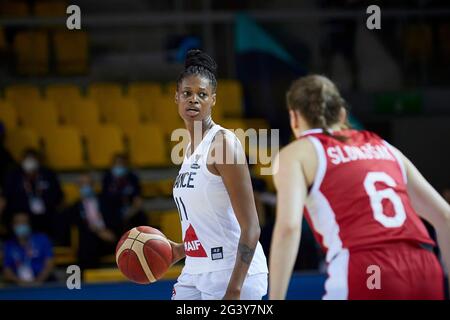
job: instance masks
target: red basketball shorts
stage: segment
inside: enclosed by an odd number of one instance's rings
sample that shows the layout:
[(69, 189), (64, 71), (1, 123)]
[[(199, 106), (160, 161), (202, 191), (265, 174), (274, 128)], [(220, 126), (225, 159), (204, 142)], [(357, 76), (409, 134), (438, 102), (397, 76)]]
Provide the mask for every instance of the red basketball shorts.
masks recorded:
[(439, 262), (434, 253), (417, 245), (406, 243), (398, 243), (375, 248), (356, 250), (343, 250), (331, 261), (328, 267), (328, 278), (325, 284), (326, 293), (323, 299), (361, 299), (365, 300), (372, 299), (384, 300), (391, 299), (413, 300), (422, 299), (433, 299), (440, 300), (444, 299), (444, 275)]

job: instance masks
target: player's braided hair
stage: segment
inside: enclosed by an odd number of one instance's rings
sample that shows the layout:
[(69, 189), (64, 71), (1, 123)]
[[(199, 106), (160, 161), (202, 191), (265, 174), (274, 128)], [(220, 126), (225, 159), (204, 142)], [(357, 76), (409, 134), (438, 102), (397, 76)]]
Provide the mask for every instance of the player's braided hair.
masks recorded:
[[(292, 110), (298, 110), (312, 128), (321, 128), (325, 134), (331, 135), (329, 129), (333, 125), (339, 121), (340, 112), (342, 107), (347, 108), (347, 104), (340, 94), (335, 85), (326, 77), (318, 75), (311, 75), (295, 80), (286, 95), (288, 108)], [(334, 136), (340, 140), (344, 137)]]
[(215, 92), (217, 85), (216, 75), (217, 65), (213, 58), (212, 58), (207, 54), (197, 49), (192, 49), (194, 50), (189, 50), (186, 56), (184, 70), (180, 74), (177, 81), (177, 87), (184, 78), (193, 75), (199, 75), (208, 79), (213, 90)]

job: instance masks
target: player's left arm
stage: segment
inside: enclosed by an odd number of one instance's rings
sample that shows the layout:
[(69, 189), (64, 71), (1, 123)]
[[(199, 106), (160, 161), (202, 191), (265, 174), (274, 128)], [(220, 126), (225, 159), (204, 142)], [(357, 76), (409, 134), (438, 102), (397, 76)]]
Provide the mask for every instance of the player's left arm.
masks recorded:
[[(241, 230), (235, 265), (225, 294), (224, 299), (239, 299), (242, 286), (253, 258), (254, 254), (260, 235), (260, 227), (254, 199), (253, 190), (249, 171), (244, 152), (240, 144), (232, 137), (226, 137), (226, 134), (218, 133), (212, 145), (212, 149), (215, 153), (214, 167), (221, 176), (231, 201), (232, 206)], [(225, 161), (230, 160), (235, 159), (232, 161)]]
[(269, 267), (270, 273), (270, 288), (269, 299), (274, 300), (279, 300), (285, 298), (290, 279), (298, 252), (301, 236), (301, 227), (303, 215), (303, 209), (307, 194), (307, 185), (300, 160), (298, 156), (300, 153), (298, 149), (298, 144), (291, 144), (280, 151), (275, 160), (274, 166), (277, 170), (273, 175), (275, 186), (277, 190), (277, 204), (275, 225), (272, 236)]

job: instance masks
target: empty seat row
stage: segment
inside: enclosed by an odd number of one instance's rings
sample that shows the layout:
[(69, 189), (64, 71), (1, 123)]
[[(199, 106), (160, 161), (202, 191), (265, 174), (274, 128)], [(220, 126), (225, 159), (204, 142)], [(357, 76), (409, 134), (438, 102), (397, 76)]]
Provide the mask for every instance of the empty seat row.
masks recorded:
[[(114, 155), (128, 150), (131, 164), (138, 167), (157, 167), (170, 165), (165, 141), (162, 132), (156, 125), (139, 125), (133, 134), (129, 136), (128, 147), (124, 141), (122, 132), (118, 127), (111, 125), (103, 125), (96, 128), (83, 139), (81, 134), (75, 127), (67, 126), (59, 126), (55, 128), (51, 135), (42, 136), (43, 148), (45, 158), (49, 166), (57, 170), (77, 170), (89, 167), (98, 168), (105, 168), (109, 166)], [(41, 149), (40, 137), (34, 130), (27, 128), (17, 128), (7, 132), (6, 146), (18, 161), (26, 148)]]
[(17, 73), (25, 75), (44, 75), (49, 73), (49, 69), (51, 58), (51, 51), (54, 55), (56, 70), (59, 74), (67, 75), (82, 74), (86, 73), (88, 69), (88, 37), (86, 32), (80, 31), (57, 30), (50, 33), (43, 31), (34, 30), (32, 31), (25, 31), (19, 32), (14, 36), (13, 49), (15, 54)]

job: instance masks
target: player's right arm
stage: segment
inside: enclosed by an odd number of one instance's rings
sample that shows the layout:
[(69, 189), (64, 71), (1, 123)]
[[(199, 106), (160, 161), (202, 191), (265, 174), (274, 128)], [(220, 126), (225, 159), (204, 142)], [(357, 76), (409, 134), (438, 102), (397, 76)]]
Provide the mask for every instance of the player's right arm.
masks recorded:
[(402, 155), (403, 160), (407, 176), (407, 187), (411, 202), (416, 212), (423, 218), (433, 225), (436, 231), (438, 243), (447, 272), (450, 272), (450, 206), (422, 175), (409, 159)]
[(178, 243), (174, 242), (169, 239), (168, 240), (172, 248), (172, 261), (171, 266), (175, 264), (186, 256), (185, 255), (184, 243)]

